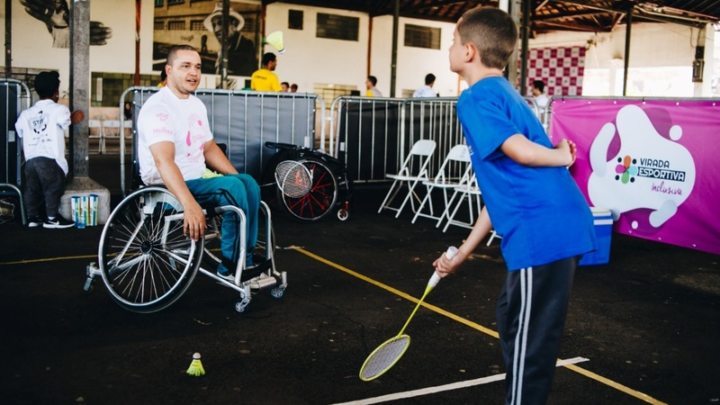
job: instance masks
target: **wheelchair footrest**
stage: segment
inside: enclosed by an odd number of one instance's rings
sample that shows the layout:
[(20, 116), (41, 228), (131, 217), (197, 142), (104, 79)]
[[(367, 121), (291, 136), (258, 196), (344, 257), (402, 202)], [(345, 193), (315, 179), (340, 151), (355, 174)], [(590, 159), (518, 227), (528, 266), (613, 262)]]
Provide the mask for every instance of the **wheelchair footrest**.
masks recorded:
[(247, 281), (259, 276), (259, 275), (267, 270), (272, 267), (272, 260), (267, 260), (254, 266), (250, 268), (247, 268), (242, 272), (241, 279), (242, 282)]

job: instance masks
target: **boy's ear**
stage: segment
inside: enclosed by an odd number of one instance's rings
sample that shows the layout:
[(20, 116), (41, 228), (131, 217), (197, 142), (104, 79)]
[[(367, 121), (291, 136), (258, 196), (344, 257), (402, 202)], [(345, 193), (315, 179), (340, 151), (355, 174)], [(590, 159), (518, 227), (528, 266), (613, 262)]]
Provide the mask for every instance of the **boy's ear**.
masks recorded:
[(479, 53), (477, 48), (473, 43), (468, 41), (464, 46), (465, 46), (465, 61), (467, 62), (471, 62), (476, 59), (474, 58), (479, 58)]

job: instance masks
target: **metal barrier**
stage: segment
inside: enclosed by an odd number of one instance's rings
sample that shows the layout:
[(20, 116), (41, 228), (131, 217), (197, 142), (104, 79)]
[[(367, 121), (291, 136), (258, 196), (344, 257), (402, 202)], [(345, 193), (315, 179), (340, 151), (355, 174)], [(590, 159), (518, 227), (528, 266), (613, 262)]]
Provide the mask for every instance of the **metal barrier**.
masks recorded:
[[(327, 145), (332, 154), (345, 163), (353, 180), (363, 182), (386, 181), (385, 173), (397, 173), (404, 158), (417, 140), (424, 139), (433, 140), (438, 144), (428, 169), (431, 177), (435, 175), (445, 157), (452, 147), (465, 142), (461, 124), (458, 119), (456, 110), (458, 98), (414, 98), (406, 99), (351, 97), (343, 96), (335, 99), (331, 105), (330, 117), (331, 121), (329, 140), (321, 139), (321, 145)], [(530, 97), (524, 97), (537, 117), (543, 118), (534, 99)], [(450, 169), (451, 176), (461, 175), (459, 166)], [(549, 108), (544, 117), (548, 121)]]
[(422, 139), (436, 140), (437, 148), (429, 168), (430, 176), (434, 175), (446, 155), (453, 146), (464, 141), (456, 112), (457, 98), (394, 99), (386, 98), (338, 97), (331, 104), (331, 133), (328, 142), (329, 148), (336, 157), (345, 163), (354, 181), (376, 181), (385, 180), (385, 173), (393, 173), (399, 170), (402, 161), (416, 141)]
[[(230, 161), (239, 171), (250, 174), (259, 179), (266, 162), (276, 151), (263, 147), (266, 141), (286, 143), (310, 147), (314, 144), (316, 135), (316, 113), (320, 110), (322, 123), (325, 119), (325, 106), (323, 100), (314, 94), (304, 93), (280, 93), (199, 89), (195, 94), (206, 106), (215, 142), (227, 144), (227, 154)], [(122, 94), (119, 103), (121, 111), (127, 98), (130, 94), (133, 107), (132, 144), (133, 176), (137, 176), (136, 169), (137, 155), (136, 144), (137, 132), (136, 119), (142, 106), (149, 96), (160, 89), (156, 87), (130, 87)], [(120, 148), (121, 183), (124, 196), (127, 186), (125, 175), (125, 139), (121, 137)], [(324, 138), (324, 126), (321, 126), (320, 139)], [(121, 127), (125, 127), (124, 117), (121, 113)]]
[(30, 107), (32, 96), (28, 87), (25, 83), (12, 79), (0, 79), (0, 121), (2, 128), (2, 138), (0, 142), (0, 153), (3, 157), (2, 166), (0, 170), (0, 195), (9, 195), (16, 194), (19, 201), (22, 221), (23, 225), (27, 223), (23, 199), (20, 189), (22, 185), (22, 168), (21, 143), (15, 132), (15, 123), (21, 111)]

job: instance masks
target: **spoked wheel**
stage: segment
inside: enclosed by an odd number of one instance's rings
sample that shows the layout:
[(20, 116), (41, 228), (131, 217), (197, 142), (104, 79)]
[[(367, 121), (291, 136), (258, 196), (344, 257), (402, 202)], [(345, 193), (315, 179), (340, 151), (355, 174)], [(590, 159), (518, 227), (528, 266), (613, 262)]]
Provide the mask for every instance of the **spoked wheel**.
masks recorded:
[(316, 221), (324, 217), (334, 209), (338, 195), (338, 190), (337, 181), (333, 173), (324, 162), (312, 159), (303, 159), (299, 161), (310, 171), (312, 180), (310, 191), (301, 197), (295, 198), (285, 195), (278, 187), (278, 199), (282, 201), (282, 206), (287, 213), (298, 220), (307, 221)]
[(157, 187), (150, 187), (136, 191), (123, 200), (111, 214), (103, 230), (99, 246), (98, 260), (103, 280), (113, 299), (121, 306), (130, 311), (141, 313), (150, 313), (160, 311), (177, 301), (187, 289), (196, 275), (203, 252), (203, 238), (196, 242), (183, 235), (183, 224), (182, 207), (175, 197), (166, 189)]

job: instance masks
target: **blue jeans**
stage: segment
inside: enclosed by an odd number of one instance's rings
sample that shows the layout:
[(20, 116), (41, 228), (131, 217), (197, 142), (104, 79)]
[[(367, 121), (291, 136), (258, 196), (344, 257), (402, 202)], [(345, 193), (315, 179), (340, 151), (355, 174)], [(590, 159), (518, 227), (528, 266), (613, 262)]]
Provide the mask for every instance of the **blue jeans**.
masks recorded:
[[(233, 174), (206, 179), (202, 178), (186, 181), (187, 186), (199, 204), (210, 203), (219, 206), (231, 205), (239, 208), (246, 214), (246, 265), (252, 264), (252, 253), (257, 242), (258, 234), (258, 212), (260, 204), (260, 188), (256, 181), (248, 174)], [(238, 222), (237, 216), (231, 212), (223, 213), (221, 248), (222, 255), (234, 263), (238, 262), (240, 249), (237, 232)], [(221, 264), (218, 271), (224, 274), (234, 271), (234, 269), (227, 269)]]

